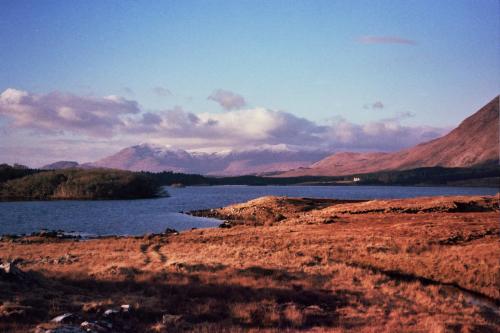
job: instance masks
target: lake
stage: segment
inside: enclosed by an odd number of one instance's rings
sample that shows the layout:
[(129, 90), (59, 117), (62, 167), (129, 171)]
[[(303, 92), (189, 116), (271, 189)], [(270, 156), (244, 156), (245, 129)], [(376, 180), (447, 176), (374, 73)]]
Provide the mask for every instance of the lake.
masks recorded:
[(166, 198), (139, 200), (89, 201), (44, 201), (22, 202), (0, 202), (0, 234), (26, 234), (43, 228), (77, 232), (92, 235), (137, 235), (162, 232), (168, 227), (180, 230), (211, 227), (217, 226), (221, 222), (216, 220), (189, 216), (179, 212), (201, 209), (216, 208), (268, 195), (348, 199), (378, 199), (405, 198), (421, 196), (456, 195), (495, 195), (499, 190), (495, 188), (434, 187), (370, 186), (210, 186), (212, 187), (196, 186), (183, 188), (166, 188), (171, 196)]

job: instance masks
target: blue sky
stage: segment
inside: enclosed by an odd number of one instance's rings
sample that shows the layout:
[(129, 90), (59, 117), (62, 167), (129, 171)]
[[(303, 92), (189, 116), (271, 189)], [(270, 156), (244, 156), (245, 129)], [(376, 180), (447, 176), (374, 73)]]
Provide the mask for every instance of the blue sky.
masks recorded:
[[(335, 118), (362, 125), (407, 114), (404, 125), (452, 128), (499, 93), (500, 53), (499, 2), (495, 0), (465, 1), (191, 1), (48, 1), (0, 0), (0, 92), (10, 88), (36, 95), (62, 92), (77, 96), (100, 97), (114, 94), (138, 102), (141, 112), (158, 112), (176, 107), (193, 114), (229, 112), (208, 97), (218, 88), (244, 98), (246, 109), (265, 108), (305, 118), (320, 125)], [(29, 144), (33, 133), (23, 126), (24, 134), (5, 130), (4, 139)], [(85, 137), (89, 134), (62, 129), (57, 139)], [(12, 120), (4, 115), (0, 123), (6, 128)]]

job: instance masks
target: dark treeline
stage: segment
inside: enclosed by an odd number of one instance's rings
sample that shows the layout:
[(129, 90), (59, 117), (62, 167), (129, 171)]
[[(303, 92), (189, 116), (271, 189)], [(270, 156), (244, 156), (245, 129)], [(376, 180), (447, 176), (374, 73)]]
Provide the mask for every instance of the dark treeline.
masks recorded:
[[(209, 177), (198, 175), (169, 172), (151, 173), (147, 172), (143, 173), (152, 177), (160, 185), (168, 186), (174, 184), (181, 184), (186, 186), (201, 185), (251, 185), (255, 186), (274, 185), (391, 185), (452, 185), (456, 182), (465, 182), (466, 185), (477, 185), (495, 187), (499, 186), (500, 178), (500, 167), (497, 163), (474, 168), (456, 168), (430, 167), (399, 171), (388, 171), (364, 174), (358, 174), (346, 176), (337, 176), (333, 177), (325, 176), (313, 176), (291, 177), (282, 178), (278, 177), (243, 176), (225, 177)], [(353, 182), (354, 177), (359, 178), (359, 181)], [(481, 180), (488, 180), (487, 182)]]
[[(367, 185), (450, 185), (461, 182), (464, 184), (496, 187), (500, 187), (500, 166), (495, 164), (472, 168), (456, 168), (434, 167), (429, 167), (400, 171), (387, 171), (367, 174), (355, 175), (361, 178), (360, 184)], [(490, 183), (485, 183), (482, 179), (488, 179)]]
[(142, 172), (141, 173), (152, 177), (161, 185), (167, 186), (175, 184), (181, 184), (186, 186), (203, 185), (209, 186), (212, 185), (250, 185), (254, 186), (275, 185), (292, 185), (312, 183), (327, 182), (342, 180), (345, 177), (332, 177), (314, 176), (292, 177), (283, 178), (275, 177), (265, 177), (250, 175), (226, 177), (216, 177), (204, 176), (196, 174), (187, 174), (166, 171), (158, 173)]
[(22, 177), (36, 173), (43, 171), (41, 170), (35, 169), (31, 169), (25, 166), (17, 164), (15, 164), (11, 166), (7, 164), (0, 164), (0, 183), (6, 182), (6, 181), (18, 178), (22, 178)]

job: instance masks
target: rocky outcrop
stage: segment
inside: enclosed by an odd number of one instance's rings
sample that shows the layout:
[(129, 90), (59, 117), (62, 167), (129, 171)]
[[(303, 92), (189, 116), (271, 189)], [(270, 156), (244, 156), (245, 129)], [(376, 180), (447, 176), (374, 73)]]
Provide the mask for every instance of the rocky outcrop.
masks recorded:
[(32, 280), (31, 276), (27, 273), (23, 272), (22, 270), (18, 268), (15, 261), (10, 261), (3, 263), (0, 262), (0, 280), (10, 281), (17, 282), (25, 283), (27, 282), (31, 282)]
[(274, 225), (278, 224), (333, 223), (342, 215), (365, 214), (407, 214), (430, 213), (456, 213), (479, 212), (500, 212), (498, 197), (490, 196), (470, 196), (426, 197), (407, 199), (379, 200), (347, 200), (325, 199), (297, 198), (267, 196), (246, 202), (217, 209), (202, 210), (189, 213), (196, 216), (216, 218), (225, 221), (220, 227), (229, 227), (239, 225)]
[(362, 202), (358, 200), (317, 199), (305, 198), (294, 198), (284, 197), (266, 196), (249, 201), (245, 203), (237, 204), (218, 209), (214, 209), (194, 211), (190, 212), (191, 215), (205, 217), (216, 218), (227, 221), (220, 226), (225, 227), (244, 224), (247, 225), (272, 225), (281, 223), (290, 218), (299, 216), (303, 213), (328, 207), (341, 204), (349, 203)]

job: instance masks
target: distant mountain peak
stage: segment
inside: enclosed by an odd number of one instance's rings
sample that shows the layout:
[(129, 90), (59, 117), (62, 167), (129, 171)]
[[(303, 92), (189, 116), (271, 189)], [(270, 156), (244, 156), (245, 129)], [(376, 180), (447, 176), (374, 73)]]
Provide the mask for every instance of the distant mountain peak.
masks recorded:
[(68, 169), (73, 168), (77, 168), (80, 166), (78, 162), (74, 161), (59, 161), (46, 165), (42, 166), (41, 169), (48, 170)]

